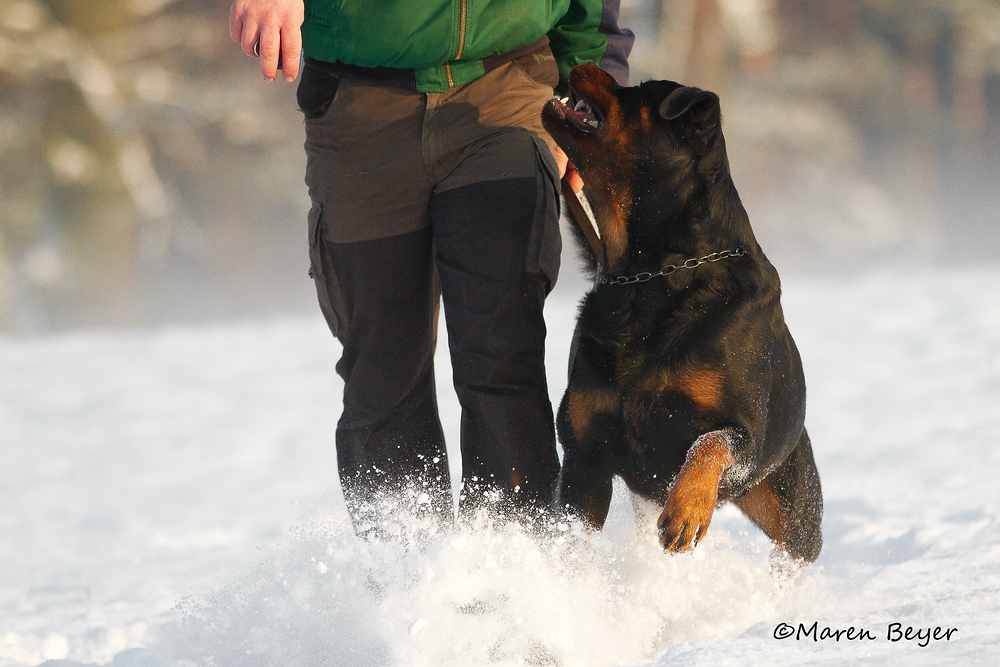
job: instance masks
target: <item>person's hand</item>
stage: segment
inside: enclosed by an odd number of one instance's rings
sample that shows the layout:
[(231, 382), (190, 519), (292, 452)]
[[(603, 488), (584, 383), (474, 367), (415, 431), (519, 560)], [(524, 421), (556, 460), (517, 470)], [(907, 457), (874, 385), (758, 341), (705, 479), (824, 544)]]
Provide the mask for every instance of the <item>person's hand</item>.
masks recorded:
[(562, 149), (557, 145), (554, 155), (558, 167), (560, 180), (566, 179), (574, 192), (578, 193), (583, 189), (584, 183), (576, 168)]
[(301, 36), (300, 29), (304, 19), (304, 0), (234, 0), (230, 14), (230, 33), (233, 40), (241, 43), (242, 51), (251, 56), (259, 55), (261, 71), (266, 81), (272, 81), (276, 78), (279, 53), (282, 59), (284, 80), (292, 82), (298, 74), (301, 48)]

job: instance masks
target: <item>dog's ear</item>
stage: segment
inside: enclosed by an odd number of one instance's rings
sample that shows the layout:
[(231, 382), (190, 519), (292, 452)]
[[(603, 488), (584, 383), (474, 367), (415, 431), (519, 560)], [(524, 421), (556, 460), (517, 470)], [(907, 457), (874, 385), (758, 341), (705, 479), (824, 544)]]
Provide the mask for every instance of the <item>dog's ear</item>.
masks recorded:
[(671, 92), (660, 104), (658, 108), (659, 115), (666, 120), (675, 120), (680, 119), (689, 121), (695, 132), (692, 138), (700, 150), (705, 151), (709, 149), (721, 123), (721, 114), (719, 97), (714, 93), (691, 87), (680, 87)]
[(697, 121), (706, 114), (710, 115), (713, 108), (717, 110), (719, 106), (719, 99), (717, 95), (711, 92), (692, 87), (686, 87), (682, 86), (671, 92), (660, 104), (658, 110), (661, 117), (667, 120), (674, 120), (690, 112), (693, 120)]

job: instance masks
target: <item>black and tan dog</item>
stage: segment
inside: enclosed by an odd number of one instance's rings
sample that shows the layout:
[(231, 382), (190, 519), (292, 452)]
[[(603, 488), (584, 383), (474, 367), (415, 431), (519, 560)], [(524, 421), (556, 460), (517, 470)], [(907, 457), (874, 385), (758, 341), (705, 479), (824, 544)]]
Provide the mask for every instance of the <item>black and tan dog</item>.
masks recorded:
[(658, 520), (661, 545), (670, 552), (686, 551), (704, 537), (718, 503), (730, 500), (791, 557), (813, 562), (821, 551), (822, 494), (809, 439), (804, 427), (805, 387), (799, 354), (782, 318), (779, 278), (757, 243), (729, 172), (717, 95), (663, 80), (625, 89), (596, 66), (583, 65), (571, 72), (569, 101), (552, 100), (543, 111), (544, 126), (581, 172), (601, 237), (595, 249), (599, 279), (583, 301), (574, 338), (569, 384), (558, 414), (559, 437), (565, 453), (560, 481), (560, 502), (600, 529), (608, 514), (614, 475), (621, 476), (633, 493), (664, 506)]

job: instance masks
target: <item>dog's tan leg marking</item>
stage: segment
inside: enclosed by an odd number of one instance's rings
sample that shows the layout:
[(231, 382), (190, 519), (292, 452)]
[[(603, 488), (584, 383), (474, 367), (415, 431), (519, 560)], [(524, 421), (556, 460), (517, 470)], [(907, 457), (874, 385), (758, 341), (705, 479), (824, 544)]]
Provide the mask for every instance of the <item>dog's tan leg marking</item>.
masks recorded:
[(714, 431), (701, 436), (690, 449), (685, 462), (674, 481), (657, 522), (660, 529), (660, 542), (666, 551), (685, 552), (705, 537), (718, 499), (719, 484), (724, 472), (736, 462), (730, 449), (727, 436), (718, 431)]
[(644, 390), (659, 393), (663, 393), (667, 391), (679, 391), (689, 398), (700, 410), (705, 411), (718, 408), (722, 401), (725, 377), (722, 373), (708, 367), (701, 367), (692, 369), (686, 369), (677, 374), (673, 374), (669, 371), (663, 370), (645, 379), (639, 386)]
[(724, 376), (715, 370), (705, 368), (683, 373), (678, 380), (678, 385), (681, 391), (691, 399), (701, 410), (708, 410), (718, 408), (722, 400)]
[(571, 427), (575, 436), (578, 440), (584, 437), (594, 415), (598, 413), (613, 413), (618, 407), (618, 395), (612, 391), (596, 389), (583, 390), (570, 388), (567, 407)]
[(783, 545), (787, 523), (787, 515), (780, 499), (770, 485), (766, 477), (753, 487), (750, 491), (740, 498), (734, 501), (738, 508), (775, 543)]

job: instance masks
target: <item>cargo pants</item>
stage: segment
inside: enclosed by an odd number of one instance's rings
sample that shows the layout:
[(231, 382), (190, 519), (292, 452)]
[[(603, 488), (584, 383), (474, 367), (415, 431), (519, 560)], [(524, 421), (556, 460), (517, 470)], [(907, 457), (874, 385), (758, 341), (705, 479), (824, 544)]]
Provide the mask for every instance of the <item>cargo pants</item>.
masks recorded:
[(381, 520), (372, 502), (379, 496), (415, 488), (431, 516), (452, 520), (452, 494), (446, 450), (436, 402), (433, 363), (439, 302), (443, 300), (456, 391), (461, 405), (462, 511), (491, 498), (509, 509), (546, 508), (551, 501), (559, 467), (544, 365), (543, 304), (557, 277), (561, 245), (558, 227), (558, 180), (550, 138), (541, 126), (540, 111), (559, 79), (552, 53), (546, 48), (494, 69), (474, 82), (442, 93), (423, 93), (336, 76), (306, 67), (297, 93), (305, 117), (311, 272), (326, 321), (344, 349), (336, 369), (345, 381), (343, 408), (336, 434), (339, 475), (356, 531), (364, 534)]

